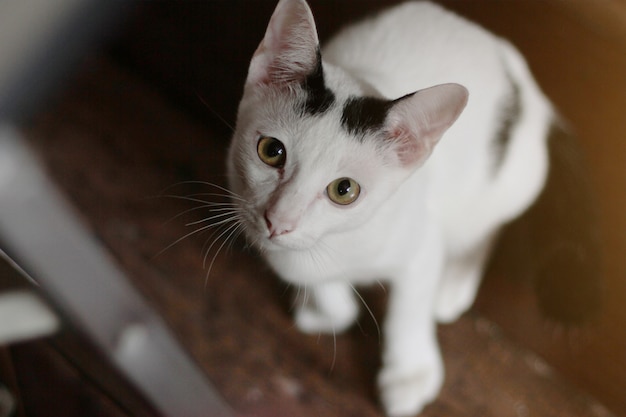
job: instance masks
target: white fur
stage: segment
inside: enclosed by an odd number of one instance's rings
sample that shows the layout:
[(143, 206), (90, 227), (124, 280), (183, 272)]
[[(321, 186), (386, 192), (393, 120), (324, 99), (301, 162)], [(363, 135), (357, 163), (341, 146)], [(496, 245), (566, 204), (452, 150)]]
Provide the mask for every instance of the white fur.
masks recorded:
[[(392, 109), (385, 126), (391, 131), (395, 119), (412, 129), (414, 138), (365, 139), (361, 144), (340, 126), (341, 104), (320, 115), (303, 117), (294, 107), (306, 93), (291, 81), (306, 73), (317, 38), (308, 7), (302, 0), (280, 0), (264, 40), (252, 60), (229, 156), (230, 188), (247, 202), (237, 201), (245, 212), (246, 235), (261, 251), (276, 273), (287, 281), (306, 287), (307, 295), (296, 314), (297, 325), (305, 332), (331, 332), (346, 329), (358, 316), (352, 285), (385, 280), (392, 288), (384, 328), (383, 366), (379, 378), (382, 402), (389, 416), (415, 415), (437, 395), (443, 381), (443, 367), (435, 333), (436, 321), (451, 322), (471, 306), (493, 238), (501, 225), (518, 215), (532, 203), (543, 185), (547, 167), (545, 140), (553, 116), (551, 107), (534, 82), (522, 57), (512, 46), (466, 20), (430, 3), (413, 2), (396, 6), (378, 16), (343, 30), (323, 50), (325, 80), (340, 104), (350, 96), (371, 95), (392, 99), (439, 84), (458, 83), (469, 90), (469, 103), (453, 125), (464, 104), (465, 90), (455, 86), (434, 88), (428, 102), (418, 94)], [(509, 147), (500, 168), (493, 170), (493, 140), (501, 122), (501, 108), (510, 88), (509, 77), (521, 88), (522, 114), (512, 133)], [(285, 144), (288, 159), (282, 172), (264, 164), (257, 155), (256, 145), (260, 135), (275, 137)], [(339, 177), (351, 177), (361, 184), (361, 196), (350, 206), (338, 206), (330, 201), (324, 190), (330, 182)], [(423, 156), (407, 163), (399, 150), (403, 140), (414, 148), (428, 149)], [(425, 110), (425, 117), (412, 116), (439, 99), (456, 110)], [(266, 221), (277, 225), (290, 232), (271, 236)], [(428, 161), (424, 160), (449, 126)], [(288, 36), (293, 37), (294, 27), (299, 36), (290, 44)], [(438, 129), (428, 124), (429, 120), (440, 121)], [(435, 129), (431, 139), (424, 138), (430, 128)], [(294, 62), (294, 73), (289, 73), (289, 60)]]

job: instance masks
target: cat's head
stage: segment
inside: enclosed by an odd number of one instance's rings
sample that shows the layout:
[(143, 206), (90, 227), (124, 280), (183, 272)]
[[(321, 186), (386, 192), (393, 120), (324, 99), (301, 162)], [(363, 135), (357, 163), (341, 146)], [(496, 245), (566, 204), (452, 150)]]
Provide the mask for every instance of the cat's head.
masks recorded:
[(315, 25), (310, 9), (303, 0), (281, 0), (272, 16), (264, 38), (252, 58), (230, 150), (228, 163), (230, 187), (243, 200), (234, 200), (243, 208), (247, 237), (258, 247), (269, 250), (298, 250), (313, 247), (325, 236), (359, 227), (371, 217), (381, 205), (393, 195), (403, 181), (424, 163), (443, 134), (457, 118), (467, 102), (467, 89), (455, 84), (440, 85), (416, 92), (395, 100), (378, 98), (372, 88), (354, 79), (341, 69), (322, 63)]

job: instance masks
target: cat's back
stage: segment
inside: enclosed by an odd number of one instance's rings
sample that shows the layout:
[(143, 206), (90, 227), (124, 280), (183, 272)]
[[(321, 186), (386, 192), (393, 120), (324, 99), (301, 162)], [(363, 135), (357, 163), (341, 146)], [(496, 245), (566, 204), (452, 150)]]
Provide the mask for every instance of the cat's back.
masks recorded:
[[(532, 78), (524, 59), (512, 45), (478, 25), (436, 4), (425, 1), (412, 1), (389, 8), (372, 17), (343, 29), (323, 48), (322, 57), (328, 63), (342, 68), (355, 78), (365, 81), (387, 99), (394, 99), (437, 84), (458, 83), (467, 88), (470, 96), (467, 105), (455, 123), (450, 127), (425, 166), (412, 179), (427, 175), (430, 185), (430, 194), (446, 223), (454, 229), (457, 220), (465, 221), (467, 211), (459, 216), (456, 207), (478, 207), (476, 213), (483, 212), (485, 196), (492, 196), (494, 201), (522, 201), (504, 204), (500, 212), (515, 213), (529, 201), (540, 187), (545, 165), (543, 147), (545, 134), (552, 118), (551, 107)], [(506, 138), (505, 144), (515, 151), (501, 153), (508, 156), (507, 161), (497, 160), (496, 150), (501, 136)], [(532, 177), (526, 172), (528, 166), (536, 167)], [(508, 109), (521, 109), (513, 116), (507, 113)], [(507, 117), (513, 117), (515, 124), (507, 125)], [(515, 189), (514, 198), (506, 194)]]
[(341, 31), (324, 46), (323, 56), (326, 61), (342, 67), (376, 87), (380, 93), (389, 98), (396, 98), (413, 91), (441, 83), (456, 82), (475, 89), (490, 84), (493, 89), (500, 82), (506, 82), (501, 71), (502, 61), (499, 55), (502, 47), (499, 39), (478, 25), (436, 4), (426, 1), (410, 1), (392, 7)]

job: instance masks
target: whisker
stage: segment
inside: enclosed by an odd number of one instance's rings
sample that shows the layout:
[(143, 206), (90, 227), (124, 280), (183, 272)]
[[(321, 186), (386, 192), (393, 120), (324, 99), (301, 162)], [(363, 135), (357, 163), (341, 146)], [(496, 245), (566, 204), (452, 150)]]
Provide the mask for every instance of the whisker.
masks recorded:
[(381, 330), (378, 322), (373, 312), (365, 300), (355, 287), (350, 282), (346, 281), (360, 300), (368, 312), (374, 323), (376, 327), (379, 340), (379, 344), (381, 342), (382, 338)]
[(291, 288), (292, 285), (291, 282), (285, 282), (285, 288), (282, 293), (281, 296), (282, 297), (284, 297)]
[(242, 218), (241, 217), (240, 215), (233, 215), (232, 217), (224, 219), (214, 223), (202, 227), (205, 229), (221, 225), (226, 224), (233, 221), (238, 221)]
[[(235, 225), (241, 225), (242, 232), (245, 227), (242, 221), (243, 215), (237, 214), (229, 218), (217, 222), (213, 224), (220, 227), (216, 227), (214, 231), (208, 237), (203, 245), (202, 250), (205, 254), (204, 258), (206, 259), (210, 250), (215, 243), (223, 234), (222, 232), (226, 229), (231, 229), (233, 225), (228, 224), (232, 222)], [(208, 241), (212, 241), (211, 245), (207, 247)], [(213, 238), (216, 234), (221, 234), (214, 239)], [(205, 266), (205, 262), (203, 262), (203, 269)]]
[[(238, 194), (219, 184), (198, 180), (189, 180), (170, 185), (161, 191), (159, 195), (154, 197), (174, 199), (194, 203), (195, 207), (188, 208), (171, 218), (168, 222), (199, 210), (207, 210), (209, 214), (197, 220), (191, 219), (184, 225), (195, 229), (180, 237), (158, 252), (154, 257), (155, 258), (180, 242), (192, 236), (203, 234), (210, 231), (201, 248), (202, 258), (202, 266), (206, 271), (204, 282), (204, 288), (206, 289), (211, 272), (219, 255), (224, 249), (231, 250), (236, 240), (246, 231), (245, 210), (242, 206), (248, 204), (247, 200)], [(185, 186), (204, 186), (213, 189), (205, 192), (198, 192), (177, 194), (175, 188)]]
[[(300, 299), (301, 289), (302, 291), (302, 287), (301, 285), (297, 285), (297, 289), (291, 304), (289, 312), (290, 311), (291, 312), (297, 308), (297, 304)], [(290, 288), (292, 284), (289, 282), (285, 289), (283, 293), (283, 295), (287, 293), (287, 292)]]
[(218, 113), (210, 106), (209, 105), (199, 93), (196, 93), (197, 98), (204, 104), (207, 109), (225, 125), (234, 133), (235, 131), (234, 127), (230, 124)]
[[(201, 253), (206, 254), (203, 256), (203, 260), (206, 256), (207, 252), (210, 248), (209, 242), (213, 242), (216, 240), (212, 238), (221, 233), (224, 229), (229, 227), (229, 222), (222, 222), (222, 224), (216, 225), (217, 227), (214, 228), (211, 233), (205, 240), (201, 249)], [(205, 268), (204, 261), (203, 263), (203, 268)], [(233, 219), (233, 221), (238, 221), (235, 219)]]
[[(209, 254), (214, 245), (225, 235), (238, 227), (240, 223), (236, 222), (230, 225), (229, 225), (215, 238), (211, 244), (207, 249), (205, 255), (203, 259), (203, 268), (206, 268), (206, 261)], [(223, 246), (225, 245), (226, 241), (224, 241), (219, 247), (217, 252), (213, 258), (213, 261)], [(228, 219), (228, 221), (232, 221), (232, 219)]]
[[(325, 262), (323, 262), (325, 256), (333, 262), (337, 264), (337, 261), (333, 255), (332, 249), (326, 245), (316, 247), (315, 250), (309, 251), (309, 256), (314, 266), (322, 273), (326, 269)], [(330, 367), (329, 372), (330, 374), (334, 371), (337, 361), (337, 333), (336, 329), (333, 324), (332, 330), (333, 344), (333, 356)], [(354, 287), (351, 288), (354, 290)]]
[[(223, 233), (218, 236), (214, 242), (221, 238), (225, 233), (230, 232), (221, 245), (220, 245), (212, 258), (211, 263), (210, 263), (205, 277), (204, 288), (206, 289), (208, 282), (209, 277), (215, 261), (224, 246), (238, 229), (241, 227), (241, 223), (236, 223), (227, 228)], [(213, 245), (212, 243), (207, 251), (207, 255)], [(203, 262), (206, 261), (206, 255)]]
[(174, 242), (170, 244), (153, 256), (153, 260), (154, 259), (162, 254), (183, 240), (193, 235), (201, 232), (215, 226), (216, 225), (207, 225), (188, 233), (174, 241)]
[(192, 184), (204, 185), (208, 186), (213, 187), (225, 192), (228, 195), (243, 200), (241, 196), (229, 189), (223, 186), (214, 183), (203, 181), (196, 180), (194, 181), (188, 181), (185, 183)]
[(214, 223), (208, 224), (188, 233), (181, 237), (177, 239), (153, 256), (153, 259), (159, 256), (166, 251), (180, 242), (187, 238), (191, 236), (220, 225), (226, 224), (235, 220), (240, 221), (240, 217), (239, 215), (227, 218)]
[[(233, 210), (237, 208), (234, 203), (208, 203), (205, 204), (185, 210), (178, 214), (172, 217), (165, 222), (165, 224), (169, 223), (178, 218), (182, 216), (191, 212), (203, 209), (209, 209), (209, 211), (216, 211)], [(232, 205), (232, 207), (226, 207), (225, 204)], [(225, 207), (219, 207), (224, 205)]]
[(223, 186), (213, 183), (205, 181), (197, 180), (189, 180), (185, 181), (182, 181), (171, 185), (163, 189), (158, 195), (162, 195), (172, 189), (178, 186), (185, 185), (202, 185), (212, 187), (222, 191), (226, 193), (225, 195), (216, 194), (219, 196), (224, 196), (224, 197), (228, 196), (236, 199), (242, 201), (246, 201), (241, 196), (229, 189)]
[(228, 193), (229, 194), (217, 193), (204, 192), (201, 192), (197, 193), (189, 194), (190, 197), (201, 196), (210, 196), (223, 197), (244, 201), (244, 199), (234, 194)]
[(329, 373), (333, 372), (336, 365), (337, 355), (337, 343), (336, 330), (334, 326), (333, 327), (332, 331), (333, 341), (333, 356), (330, 368)]
[(308, 287), (305, 283), (303, 287), (304, 289), (304, 291), (302, 303), (302, 308), (306, 308), (306, 307), (308, 303), (308, 298), (309, 296), (307, 290), (308, 292)]
[[(162, 195), (161, 197), (165, 198), (169, 198), (182, 200), (187, 201), (209, 205), (218, 204), (229, 204), (226, 202), (216, 202), (208, 201), (203, 199), (197, 198), (190, 196), (186, 196), (171, 194), (167, 194), (169, 195)], [(225, 197), (227, 196), (222, 196)], [(233, 204), (235, 203), (230, 203)]]
[[(231, 218), (234, 216), (234, 217), (238, 217), (239, 210), (233, 209), (219, 209), (219, 211), (226, 210), (225, 212), (213, 215), (213, 216), (208, 217), (198, 220), (192, 222), (186, 223), (186, 226), (192, 226), (211, 221), (217, 219), (227, 217), (227, 216)], [(215, 210), (211, 210), (214, 211), (218, 211), (217, 209)], [(219, 223), (215, 223), (216, 226)]]
[(234, 244), (244, 232), (245, 231), (245, 227), (241, 222), (240, 225), (235, 235), (231, 238), (229, 238), (230, 242), (226, 250), (228, 251), (232, 251), (233, 249)]

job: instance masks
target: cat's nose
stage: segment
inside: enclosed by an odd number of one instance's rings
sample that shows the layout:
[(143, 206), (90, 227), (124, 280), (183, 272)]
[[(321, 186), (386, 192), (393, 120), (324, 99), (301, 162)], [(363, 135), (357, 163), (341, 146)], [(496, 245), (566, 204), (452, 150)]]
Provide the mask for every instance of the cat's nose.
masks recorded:
[(273, 223), (270, 219), (267, 209), (264, 214), (264, 218), (266, 223), (267, 228), (270, 234), (270, 238), (281, 235), (289, 233), (293, 230), (293, 228), (280, 222), (275, 222)]

